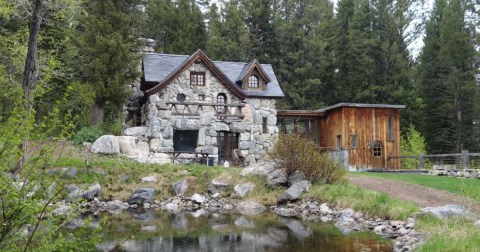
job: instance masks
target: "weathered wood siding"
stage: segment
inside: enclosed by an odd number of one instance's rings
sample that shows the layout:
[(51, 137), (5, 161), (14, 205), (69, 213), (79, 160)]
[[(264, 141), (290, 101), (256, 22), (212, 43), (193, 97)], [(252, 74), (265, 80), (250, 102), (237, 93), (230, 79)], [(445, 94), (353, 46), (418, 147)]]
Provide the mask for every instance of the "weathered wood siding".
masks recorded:
[[(349, 165), (353, 168), (361, 169), (362, 168), (386, 168), (387, 162), (387, 156), (396, 156), (400, 155), (400, 141), (399, 109), (385, 108), (340, 107), (328, 111), (328, 115), (321, 121), (321, 146), (325, 148), (332, 149), (337, 148), (338, 136), (341, 136), (341, 148), (349, 151)], [(377, 141), (382, 144), (382, 153), (381, 157), (374, 157), (373, 152), (373, 144)], [(388, 118), (390, 115), (393, 119), (393, 139), (388, 139)], [(390, 163), (390, 169), (399, 169), (399, 162), (397, 160)], [(357, 144), (356, 148), (352, 148), (352, 135), (356, 135), (357, 140)]]

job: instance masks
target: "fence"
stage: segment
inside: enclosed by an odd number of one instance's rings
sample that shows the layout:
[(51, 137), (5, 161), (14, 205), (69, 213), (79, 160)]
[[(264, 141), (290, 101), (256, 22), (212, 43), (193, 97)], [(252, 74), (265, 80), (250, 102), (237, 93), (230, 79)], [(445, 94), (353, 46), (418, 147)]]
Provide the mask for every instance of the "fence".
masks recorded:
[(461, 153), (445, 154), (437, 154), (427, 155), (421, 154), (417, 156), (387, 156), (387, 169), (390, 169), (391, 165), (390, 164), (395, 160), (400, 160), (400, 169), (422, 169), (420, 170), (429, 169), (459, 170), (476, 169), (480, 169), (480, 153), (471, 153), (467, 150)]

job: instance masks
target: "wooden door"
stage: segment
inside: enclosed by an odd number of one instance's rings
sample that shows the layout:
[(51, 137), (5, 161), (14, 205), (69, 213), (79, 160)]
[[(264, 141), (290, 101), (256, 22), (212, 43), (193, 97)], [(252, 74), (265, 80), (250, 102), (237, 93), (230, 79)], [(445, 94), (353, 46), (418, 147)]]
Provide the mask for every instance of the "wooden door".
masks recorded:
[(232, 152), (233, 150), (238, 148), (238, 133), (229, 132), (225, 131), (218, 131), (217, 134), (218, 159), (218, 164), (223, 164), (227, 159), (230, 163), (232, 160)]
[(373, 144), (371, 155), (372, 155), (372, 168), (375, 169), (384, 169), (385, 167), (385, 162), (384, 164), (385, 157), (384, 159), (385, 152), (383, 144), (379, 141), (375, 141)]

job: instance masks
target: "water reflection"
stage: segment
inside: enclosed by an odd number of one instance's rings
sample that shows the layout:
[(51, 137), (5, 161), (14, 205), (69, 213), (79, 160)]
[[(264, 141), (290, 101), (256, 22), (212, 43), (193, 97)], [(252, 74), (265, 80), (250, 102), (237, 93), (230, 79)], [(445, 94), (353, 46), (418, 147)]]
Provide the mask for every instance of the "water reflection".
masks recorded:
[[(195, 217), (190, 214), (182, 214), (176, 215), (160, 211), (151, 211), (141, 212), (135, 211), (109, 216), (104, 230), (103, 241), (96, 245), (98, 250), (108, 251), (123, 243), (119, 251), (188, 251), (249, 251), (352, 251), (392, 251), (390, 242), (370, 233), (357, 233), (346, 236), (342, 234), (332, 225), (321, 223), (314, 223), (304, 222), (296, 219), (279, 217), (269, 213), (256, 216), (228, 215), (215, 215)], [(133, 237), (129, 238), (134, 233)]]

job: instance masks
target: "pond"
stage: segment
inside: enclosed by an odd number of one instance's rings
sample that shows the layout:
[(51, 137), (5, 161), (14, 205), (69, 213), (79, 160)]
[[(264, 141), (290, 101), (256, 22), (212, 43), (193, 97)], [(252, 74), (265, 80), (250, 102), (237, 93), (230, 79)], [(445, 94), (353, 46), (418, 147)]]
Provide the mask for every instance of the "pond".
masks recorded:
[[(101, 217), (104, 222), (101, 233), (103, 239), (95, 246), (98, 251), (108, 251), (115, 249), (117, 245), (122, 244), (121, 248), (114, 251), (259, 251), (393, 251), (391, 241), (380, 237), (371, 232), (356, 232), (344, 236), (334, 225), (318, 222), (305, 222), (297, 219), (280, 217), (272, 213), (268, 213), (252, 216), (246, 216), (238, 214), (223, 215), (213, 214), (206, 216), (202, 212), (177, 214), (161, 211), (152, 211), (138, 210), (125, 212), (115, 215), (104, 215), (100, 217), (85, 216), (81, 218), (92, 218), (90, 225), (94, 227)], [(77, 223), (84, 222), (77, 219)]]

